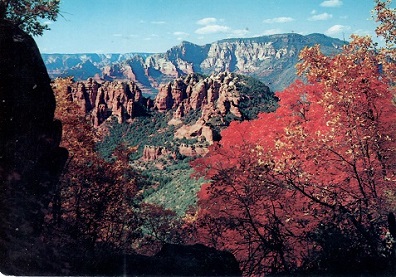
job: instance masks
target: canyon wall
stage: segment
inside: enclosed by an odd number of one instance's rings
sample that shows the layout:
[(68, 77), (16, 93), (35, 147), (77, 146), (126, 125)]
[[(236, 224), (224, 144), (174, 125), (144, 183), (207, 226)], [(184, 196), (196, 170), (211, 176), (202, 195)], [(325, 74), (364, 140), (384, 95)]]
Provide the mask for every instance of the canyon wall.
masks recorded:
[(73, 76), (79, 80), (96, 76), (105, 80), (128, 80), (136, 82), (144, 93), (151, 94), (156, 94), (160, 85), (168, 82), (175, 78), (195, 72), (208, 75), (225, 71), (237, 73), (255, 77), (267, 84), (274, 91), (281, 90), (288, 86), (295, 78), (295, 66), (298, 61), (298, 54), (306, 46), (320, 45), (323, 52), (328, 55), (339, 52), (345, 42), (338, 39), (331, 38), (321, 34), (301, 35), (294, 33), (248, 38), (239, 38), (223, 40), (201, 46), (185, 41), (164, 53), (152, 54), (143, 53), (139, 54), (135, 53), (120, 55), (115, 54), (101, 55), (97, 54), (67, 55), (44, 54), (43, 57), (52, 77), (61, 76)]

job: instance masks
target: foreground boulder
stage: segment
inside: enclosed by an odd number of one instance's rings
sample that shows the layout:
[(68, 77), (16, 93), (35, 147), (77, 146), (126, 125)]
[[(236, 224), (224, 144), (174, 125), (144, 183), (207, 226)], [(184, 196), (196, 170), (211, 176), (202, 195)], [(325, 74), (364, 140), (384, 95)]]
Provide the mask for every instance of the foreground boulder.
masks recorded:
[(241, 272), (235, 258), (231, 253), (224, 251), (220, 251), (200, 244), (190, 245), (183, 245), (165, 244), (159, 253), (151, 257), (139, 255), (105, 255), (98, 257), (89, 258), (74, 266), (80, 270), (76, 272), (72, 274), (96, 275), (121, 275), (125, 276), (136, 275), (165, 276), (241, 276)]
[(50, 80), (37, 47), (33, 39), (10, 22), (0, 19), (0, 272), (7, 274), (25, 274), (29, 272), (35, 272), (36, 268), (45, 267), (38, 258), (40, 251), (44, 249), (40, 237), (43, 227), (45, 209), (52, 197), (52, 193), (68, 155), (67, 150), (59, 147), (62, 131), (62, 127), (59, 121), (54, 120), (55, 100), (50, 84)]
[(200, 244), (190, 245), (176, 245), (166, 244), (156, 256), (152, 259), (158, 264), (161, 271), (154, 271), (153, 274), (157, 275), (161, 273), (167, 275), (178, 275), (213, 276), (240, 276), (241, 274), (238, 264), (235, 258), (231, 253), (225, 251), (221, 251)]

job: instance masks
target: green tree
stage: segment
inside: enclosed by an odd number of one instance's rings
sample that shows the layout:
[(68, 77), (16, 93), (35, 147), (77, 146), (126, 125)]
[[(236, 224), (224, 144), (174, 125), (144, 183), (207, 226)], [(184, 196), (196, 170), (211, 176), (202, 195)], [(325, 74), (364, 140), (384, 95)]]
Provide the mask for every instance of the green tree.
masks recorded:
[(49, 30), (48, 24), (45, 23), (45, 20), (56, 21), (59, 11), (60, 0), (0, 0), (0, 19), (6, 19), (13, 22), (23, 30), (31, 35), (36, 36), (41, 36), (45, 30)]

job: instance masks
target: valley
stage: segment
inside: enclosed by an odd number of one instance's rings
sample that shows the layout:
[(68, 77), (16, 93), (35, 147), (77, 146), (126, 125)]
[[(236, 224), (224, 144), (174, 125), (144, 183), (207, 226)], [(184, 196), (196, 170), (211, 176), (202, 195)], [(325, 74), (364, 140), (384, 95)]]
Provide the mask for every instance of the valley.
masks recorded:
[(18, 1), (0, 0), (0, 275), (27, 276), (394, 276), (396, 267), (396, 47), (396, 10), (392, 1), (378, 0), (371, 1), (325, 0), (300, 3), (293, 1), (167, 1), (92, 1), (30, 0)]
[[(348, 241), (365, 244), (364, 240), (354, 236), (365, 228), (359, 225), (355, 233), (343, 232), (327, 215), (342, 223), (358, 204), (348, 196), (376, 197), (365, 189), (359, 190), (355, 180), (371, 183), (365, 165), (371, 164), (360, 151), (380, 146), (375, 131), (391, 135), (392, 125), (394, 105), (375, 94), (378, 90), (389, 100), (389, 91), (377, 68), (378, 57), (361, 45), (370, 45), (371, 41), (357, 38), (349, 44), (317, 34), (310, 35), (284, 34), (250, 39), (230, 39), (203, 46), (184, 42), (163, 54), (134, 55), (125, 60), (120, 55), (114, 61), (92, 62), (87, 55), (69, 71), (65, 70), (53, 81), (54, 92), (66, 102), (57, 100), (64, 112), (57, 113), (64, 123), (66, 142), (68, 129), (81, 145), (89, 144), (89, 149), (77, 149), (75, 143), (61, 146), (74, 150), (79, 157), (65, 176), (67, 185), (62, 192), (66, 206), (79, 200), (72, 190), (84, 191), (88, 202), (91, 197), (107, 201), (108, 195), (121, 193), (125, 215), (132, 217), (130, 235), (139, 234), (127, 251), (151, 255), (156, 254), (164, 243), (185, 244), (198, 242), (232, 252), (245, 275), (253, 275), (263, 272), (284, 272), (288, 261), (272, 260), (271, 256), (282, 257), (282, 244), (288, 245), (291, 253), (303, 252), (295, 258), (305, 263), (326, 254), (321, 247), (329, 247), (332, 256), (337, 250), (325, 244), (339, 238)], [(327, 262), (337, 270), (347, 271), (351, 263), (351, 272), (359, 271), (360, 263), (347, 260), (359, 254), (352, 253), (342, 257), (348, 262), (337, 265)], [(382, 106), (387, 117), (370, 117), (371, 105)], [(113, 221), (109, 220), (92, 232), (104, 240), (106, 235), (100, 230), (110, 228)], [(73, 126), (75, 117), (84, 122), (85, 132), (81, 133)], [(301, 265), (304, 270), (324, 270), (321, 265)], [(344, 142), (344, 138), (366, 146), (358, 149)], [(82, 209), (93, 209), (85, 220), (95, 217), (95, 206)], [(96, 68), (92, 77), (85, 76), (89, 67)], [(75, 171), (82, 173), (77, 182), (72, 178)], [(386, 179), (382, 185), (390, 189), (392, 181)], [(356, 87), (358, 92), (369, 97), (354, 97)], [(58, 77), (72, 71), (76, 76)], [(314, 244), (307, 248), (300, 244), (300, 237), (303, 243)], [(111, 235), (109, 243), (119, 244)], [(106, 205), (109, 216), (114, 208)], [(275, 269), (267, 269), (266, 264), (272, 264)], [(381, 232), (375, 231), (371, 236), (376, 237)], [(335, 236), (326, 237), (327, 230)], [(357, 176), (350, 177), (352, 168)], [(361, 119), (363, 123), (356, 124), (355, 119)], [(371, 83), (365, 80), (375, 76)], [(101, 193), (103, 185), (108, 192)], [(393, 202), (386, 196), (384, 201)], [(274, 88), (283, 90), (274, 93)]]
[(275, 111), (277, 104), (277, 99), (267, 86), (254, 78), (230, 73), (222, 73), (206, 76), (192, 73), (161, 86), (154, 100), (142, 96), (142, 92), (134, 82), (106, 81), (99, 83), (91, 78), (86, 81), (71, 82), (64, 90), (69, 94), (67, 98), (74, 102), (80, 113), (86, 116), (101, 137), (97, 144), (97, 150), (105, 159), (112, 161), (115, 149), (121, 147), (134, 150), (128, 156), (129, 162), (123, 166), (130, 166), (141, 173), (153, 185), (148, 185), (144, 193), (144, 201), (163, 206), (177, 212), (182, 218), (188, 209), (196, 205), (197, 194), (204, 180), (196, 180), (191, 176), (193, 172), (189, 163), (196, 158), (205, 155), (208, 151), (208, 147), (221, 138), (221, 133), (232, 121), (253, 120), (259, 113)]
[(221, 133), (231, 122), (256, 119), (259, 113), (276, 111), (278, 101), (270, 87), (284, 88), (297, 78), (295, 66), (298, 60), (298, 54), (301, 49), (316, 44), (320, 45), (325, 54), (330, 55), (340, 51), (344, 42), (318, 34), (303, 36), (296, 34), (283, 34), (249, 39), (229, 39), (202, 46), (184, 42), (162, 54), (137, 53), (123, 54), (42, 54), (45, 63), (50, 76), (58, 78), (70, 78), (70, 85), (65, 89), (69, 99), (76, 104), (81, 114), (86, 116), (99, 135), (96, 148), (102, 157), (110, 161), (114, 159), (113, 152), (120, 147), (133, 150), (128, 156), (128, 162), (124, 165), (138, 171), (147, 181), (147, 185), (142, 193), (146, 202), (159, 205), (176, 212), (182, 218), (188, 210), (196, 206), (198, 192), (205, 181), (195, 179), (190, 165), (191, 161), (206, 154), (210, 146), (221, 139)]

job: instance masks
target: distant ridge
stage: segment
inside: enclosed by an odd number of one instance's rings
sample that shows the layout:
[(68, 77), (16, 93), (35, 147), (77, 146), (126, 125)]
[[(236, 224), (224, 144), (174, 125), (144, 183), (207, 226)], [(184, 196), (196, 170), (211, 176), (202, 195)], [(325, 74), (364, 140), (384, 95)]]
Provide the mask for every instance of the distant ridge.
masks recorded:
[(320, 45), (322, 50), (327, 56), (338, 52), (346, 42), (339, 39), (332, 38), (322, 34), (315, 33), (304, 36), (296, 33), (288, 33), (248, 38), (231, 38), (204, 45), (198, 45), (184, 40), (178, 45), (173, 47), (164, 53), (97, 54), (93, 53), (81, 54), (42, 54), (45, 63), (51, 77), (66, 76), (74, 76), (76, 80), (81, 80), (96, 76), (105, 80), (131, 80), (137, 82), (144, 92), (156, 94), (159, 86), (175, 78), (192, 73), (199, 73), (208, 75), (225, 71), (251, 76), (259, 79), (269, 86), (273, 91), (282, 90), (296, 79), (295, 68), (299, 52), (306, 46)]

